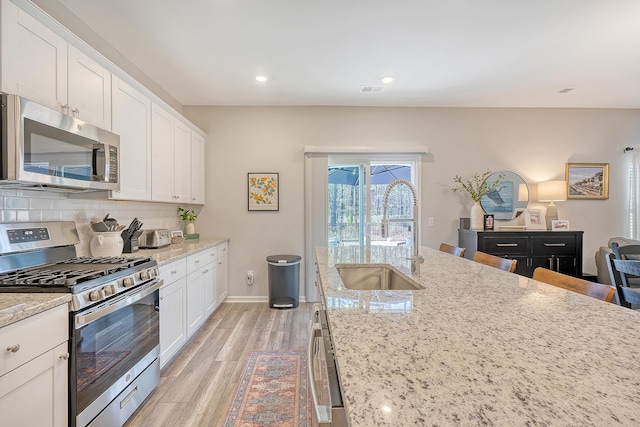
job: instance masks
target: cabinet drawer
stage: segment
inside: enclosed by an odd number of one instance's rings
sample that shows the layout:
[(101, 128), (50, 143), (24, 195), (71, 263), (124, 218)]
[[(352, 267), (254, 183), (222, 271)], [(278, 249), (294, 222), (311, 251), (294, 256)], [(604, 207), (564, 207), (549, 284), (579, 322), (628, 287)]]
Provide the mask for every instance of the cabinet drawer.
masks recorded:
[(163, 286), (166, 286), (181, 278), (186, 276), (187, 272), (187, 258), (183, 258), (176, 261), (166, 264), (159, 266), (159, 276), (164, 282)]
[(572, 255), (576, 253), (576, 240), (574, 236), (533, 236), (533, 251), (535, 255), (544, 255), (548, 254), (559, 255)]
[(216, 251), (215, 248), (209, 248), (209, 249), (201, 251), (195, 254), (187, 256), (187, 272), (191, 273), (202, 267), (215, 261), (215, 255)]
[(528, 250), (528, 240), (527, 236), (489, 236), (484, 238), (484, 250), (482, 251), (492, 254), (527, 254)]
[[(64, 304), (20, 321), (0, 329), (0, 377), (5, 374), (68, 340), (68, 305)], [(12, 347), (18, 350), (14, 352), (7, 349)]]

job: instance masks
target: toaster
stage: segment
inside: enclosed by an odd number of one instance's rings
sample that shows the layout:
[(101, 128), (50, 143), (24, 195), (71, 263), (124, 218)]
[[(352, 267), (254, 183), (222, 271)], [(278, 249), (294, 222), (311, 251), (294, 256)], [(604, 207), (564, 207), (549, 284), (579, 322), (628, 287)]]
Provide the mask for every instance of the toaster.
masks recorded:
[(139, 248), (161, 248), (170, 245), (171, 241), (171, 232), (167, 229), (149, 229), (143, 231), (141, 235), (138, 239), (138, 244)]

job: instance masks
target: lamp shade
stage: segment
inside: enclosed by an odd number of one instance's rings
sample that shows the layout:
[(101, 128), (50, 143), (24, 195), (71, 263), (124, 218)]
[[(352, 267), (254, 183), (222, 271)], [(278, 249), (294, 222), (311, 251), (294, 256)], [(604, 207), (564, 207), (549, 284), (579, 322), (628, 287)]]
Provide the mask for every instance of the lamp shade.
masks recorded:
[(566, 194), (566, 181), (547, 181), (545, 182), (540, 182), (538, 185), (538, 201), (543, 202), (563, 201), (567, 199)]

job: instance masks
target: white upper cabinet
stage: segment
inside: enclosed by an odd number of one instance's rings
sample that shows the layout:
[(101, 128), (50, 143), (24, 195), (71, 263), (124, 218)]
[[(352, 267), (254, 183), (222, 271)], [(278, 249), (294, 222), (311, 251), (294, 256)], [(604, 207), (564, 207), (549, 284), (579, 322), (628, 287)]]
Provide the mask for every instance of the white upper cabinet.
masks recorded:
[(204, 168), (205, 162), (205, 139), (195, 131), (192, 130), (191, 141), (191, 192), (191, 203), (196, 204), (205, 204), (205, 172)]
[(112, 124), (113, 132), (120, 135), (120, 178), (121, 190), (112, 192), (112, 198), (130, 200), (151, 200), (152, 178), (151, 135), (151, 119), (152, 113), (151, 100), (143, 94), (121, 80), (114, 76), (112, 91)]
[(95, 61), (71, 45), (68, 48), (68, 98), (67, 103), (70, 113), (74, 116), (108, 130), (111, 130), (111, 94), (111, 73)]
[(176, 202), (187, 203), (191, 203), (191, 175), (192, 171), (191, 162), (191, 130), (188, 126), (175, 118), (174, 123), (174, 193)]
[(57, 110), (66, 103), (67, 89), (67, 43), (53, 31), (44, 25), (9, 1), (2, 1), (2, 59), (1, 63), (2, 79), (2, 88), (4, 92), (20, 95)]
[(152, 109), (152, 201), (172, 202), (176, 202), (173, 184), (174, 168), (173, 153), (173, 116), (166, 110), (153, 102)]
[(111, 130), (111, 73), (99, 64), (78, 50), (48, 27), (9, 1), (2, 1), (2, 91), (19, 95), (106, 129)]

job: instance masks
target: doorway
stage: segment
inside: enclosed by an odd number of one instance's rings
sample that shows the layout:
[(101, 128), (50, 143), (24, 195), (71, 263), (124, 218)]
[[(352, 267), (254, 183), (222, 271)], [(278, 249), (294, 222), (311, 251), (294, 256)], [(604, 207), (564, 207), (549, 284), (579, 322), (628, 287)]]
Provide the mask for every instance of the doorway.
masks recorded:
[(387, 195), (387, 218), (390, 219), (388, 236), (383, 238), (381, 230), (384, 211), (383, 207), (384, 197), (390, 184), (398, 179), (404, 179), (416, 187), (416, 167), (414, 161), (397, 159), (351, 159), (338, 156), (330, 156), (327, 175), (328, 189), (328, 246), (367, 245), (384, 245), (389, 246), (412, 245), (412, 221), (414, 201), (411, 190), (406, 185), (395, 185)]

